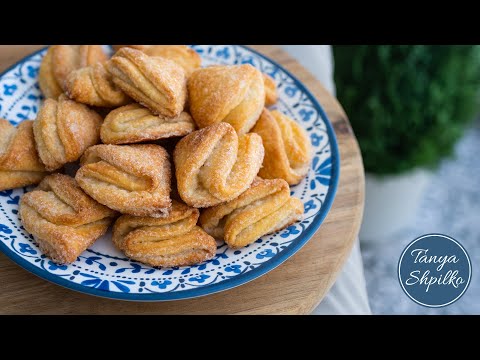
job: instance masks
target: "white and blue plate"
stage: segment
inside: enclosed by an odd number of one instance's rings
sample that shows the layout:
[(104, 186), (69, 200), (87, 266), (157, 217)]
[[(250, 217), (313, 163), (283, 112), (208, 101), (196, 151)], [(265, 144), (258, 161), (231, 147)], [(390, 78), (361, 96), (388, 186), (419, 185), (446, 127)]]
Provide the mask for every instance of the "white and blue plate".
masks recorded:
[[(142, 301), (163, 301), (198, 297), (226, 290), (241, 285), (265, 274), (281, 264), (299, 250), (313, 235), (322, 223), (333, 202), (339, 178), (339, 153), (333, 128), (320, 104), (302, 83), (277, 63), (249, 48), (237, 45), (194, 45), (194, 49), (202, 56), (204, 65), (221, 64), (251, 64), (274, 78), (278, 86), (279, 98), (277, 109), (296, 120), (308, 133), (315, 152), (308, 176), (297, 186), (292, 187), (291, 194), (303, 201), (305, 209), (304, 219), (282, 231), (261, 238), (243, 249), (233, 250), (224, 245), (218, 247), (216, 255), (212, 260), (193, 266), (176, 268), (154, 268), (128, 259), (112, 245), (110, 233), (100, 239), (89, 249), (82, 253), (74, 263), (69, 265), (57, 265), (41, 253), (32, 236), (25, 231), (18, 218), (18, 206), (20, 197), (26, 192), (27, 188), (4, 191), (0, 191), (0, 250), (23, 268), (49, 281), (68, 288), (89, 294), (116, 299)], [(27, 119), (35, 119), (43, 99), (38, 84), (38, 70), (46, 50), (44, 49), (24, 59), (0, 75), (0, 116), (15, 125)]]

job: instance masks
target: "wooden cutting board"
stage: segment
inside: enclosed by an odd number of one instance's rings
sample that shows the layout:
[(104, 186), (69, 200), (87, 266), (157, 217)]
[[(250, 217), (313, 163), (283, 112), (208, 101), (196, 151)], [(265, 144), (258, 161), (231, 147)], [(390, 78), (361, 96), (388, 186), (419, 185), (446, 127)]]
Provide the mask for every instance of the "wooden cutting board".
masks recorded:
[[(339, 145), (341, 162), (339, 187), (333, 206), (320, 229), (302, 250), (276, 269), (258, 279), (237, 288), (220, 293), (196, 299), (158, 303), (140, 303), (109, 300), (75, 292), (50, 283), (33, 275), (15, 264), (0, 252), (0, 314), (308, 314), (317, 306), (333, 284), (350, 252), (358, 233), (362, 217), (364, 201), (364, 173), (362, 160), (358, 145), (345, 113), (335, 98), (331, 96), (311, 74), (278, 47), (266, 45), (252, 47), (283, 65), (310, 89), (317, 98), (327, 113), (334, 126)], [(0, 46), (0, 72), (25, 56), (41, 47), (37, 45), (21, 46)]]

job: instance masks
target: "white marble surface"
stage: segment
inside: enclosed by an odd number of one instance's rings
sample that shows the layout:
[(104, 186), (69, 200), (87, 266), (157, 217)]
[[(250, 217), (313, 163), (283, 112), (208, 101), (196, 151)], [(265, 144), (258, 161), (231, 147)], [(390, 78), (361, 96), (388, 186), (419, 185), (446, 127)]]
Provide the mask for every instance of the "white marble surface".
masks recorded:
[[(473, 125), (466, 133), (462, 140), (457, 144), (455, 154), (452, 158), (444, 160), (440, 167), (435, 171), (434, 176), (424, 192), (413, 222), (384, 241), (381, 245), (371, 246), (362, 246), (362, 253), (364, 257), (367, 285), (371, 306), (374, 314), (480, 314), (480, 283), (479, 279), (480, 247), (480, 118)], [(465, 294), (455, 303), (446, 307), (437, 309), (424, 307), (415, 303), (406, 296), (399, 285), (397, 274), (398, 261), (402, 251), (412, 240), (426, 233), (442, 233), (451, 236), (462, 243), (469, 254), (472, 264), (472, 280)]]

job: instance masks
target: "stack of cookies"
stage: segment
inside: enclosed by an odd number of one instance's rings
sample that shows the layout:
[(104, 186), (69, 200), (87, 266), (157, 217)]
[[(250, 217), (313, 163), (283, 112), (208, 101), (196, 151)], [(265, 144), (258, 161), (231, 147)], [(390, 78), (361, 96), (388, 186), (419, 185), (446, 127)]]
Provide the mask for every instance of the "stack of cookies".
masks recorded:
[[(7, 120), (0, 119), (0, 190), (40, 184), (21, 198), (19, 214), (25, 229), (33, 235), (42, 251), (56, 263), (71, 263), (113, 225), (113, 243), (130, 258), (152, 266), (180, 266), (196, 264), (214, 258), (218, 241), (225, 241), (231, 249), (247, 246), (262, 236), (282, 229), (301, 219), (304, 208), (300, 200), (290, 196), (290, 185), (298, 184), (307, 174), (312, 156), (309, 138), (303, 129), (286, 115), (266, 108), (278, 102), (274, 80), (250, 65), (201, 67), (201, 57), (192, 49), (183, 45), (122, 45), (114, 47), (116, 53), (109, 59), (100, 45), (56, 45), (49, 48), (41, 64), (39, 82), (45, 100), (35, 120), (24, 121), (14, 128)], [(75, 162), (80, 166), (74, 177), (65, 174), (65, 165)]]

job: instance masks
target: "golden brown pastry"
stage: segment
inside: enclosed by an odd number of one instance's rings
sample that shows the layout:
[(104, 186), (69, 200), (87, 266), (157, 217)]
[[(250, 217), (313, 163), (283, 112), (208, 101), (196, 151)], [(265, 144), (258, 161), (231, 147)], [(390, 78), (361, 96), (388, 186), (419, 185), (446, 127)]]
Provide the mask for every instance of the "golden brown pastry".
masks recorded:
[(83, 192), (72, 177), (61, 174), (54, 174), (45, 178), (36, 189), (24, 195), (21, 200), (19, 210), (22, 223), (26, 230), (35, 237), (42, 252), (48, 256), (56, 263), (66, 264), (74, 262), (78, 256), (106, 232), (115, 215), (115, 212), (99, 204)]
[(220, 122), (226, 122), (232, 125), (240, 135), (247, 133), (255, 124), (264, 108), (265, 100), (265, 92), (264, 81), (262, 73), (249, 64), (233, 66), (214, 66), (197, 70), (189, 77), (188, 84), (190, 111), (197, 125), (201, 128)]
[(103, 143), (108, 144), (128, 144), (163, 139), (180, 136), (184, 136), (195, 130), (195, 125), (190, 115), (183, 111), (178, 117), (172, 118), (168, 118), (152, 114), (151, 111), (138, 104), (131, 104), (114, 110), (108, 114), (103, 123), (100, 134)]
[(212, 206), (234, 199), (247, 189), (255, 178), (262, 164), (264, 153), (261, 138), (256, 134), (249, 134), (238, 136), (232, 126), (227, 123), (219, 123), (192, 133), (180, 140), (174, 151), (174, 159), (178, 191), (183, 201), (192, 206), (202, 208)]
[(88, 149), (81, 159), (81, 167), (77, 172), (75, 178), (84, 191), (100, 203), (120, 212), (140, 216), (162, 217), (168, 215), (171, 205), (170, 193), (171, 187), (171, 168), (167, 152), (159, 145), (131, 145), (127, 146), (111, 145), (97, 145)]
[(229, 202), (204, 210), (200, 217), (200, 224), (206, 232), (216, 238), (225, 240), (230, 248), (240, 248), (252, 243), (262, 236), (282, 229), (301, 219), (304, 212), (303, 203), (298, 199), (290, 196), (290, 190), (288, 184), (282, 179), (266, 180), (257, 178), (249, 189), (235, 199)]
[(201, 57), (195, 50), (185, 45), (117, 45), (113, 46), (116, 51), (123, 47), (130, 47), (141, 51), (150, 56), (160, 56), (176, 62), (178, 64), (185, 70), (187, 77), (197, 69), (201, 67)]
[(202, 229), (196, 225), (199, 215), (199, 210), (174, 201), (169, 216), (165, 218), (137, 217), (129, 215), (123, 215), (115, 223), (112, 237), (114, 244), (130, 258), (152, 266), (159, 266), (168, 267), (194, 265), (213, 258), (216, 252), (216, 241)]
[(264, 82), (265, 88), (265, 93), (266, 97), (265, 102), (265, 106), (269, 107), (277, 103), (278, 97), (275, 80), (270, 76), (267, 74), (263, 73)]
[(313, 154), (309, 137), (305, 130), (294, 121), (285, 115), (277, 111), (270, 111), (265, 109), (257, 123), (251, 132), (259, 134), (262, 138), (265, 151), (265, 155), (262, 168), (260, 169), (259, 176), (266, 179), (271, 179), (280, 178), (285, 180), (291, 185), (298, 184), (307, 174), (312, 158)]
[(86, 105), (75, 102), (62, 95), (58, 100), (50, 99), (46, 99), (37, 116), (37, 118), (33, 125), (33, 129), (36, 145), (39, 155), (47, 170), (52, 171), (58, 169), (67, 163), (78, 160), (87, 148), (99, 142), (100, 127), (102, 120), (100, 116), (93, 110), (89, 109)]
[(151, 57), (138, 50), (130, 48), (122, 48), (117, 52), (107, 64), (108, 71), (112, 74), (114, 83), (118, 86), (128, 95), (141, 104), (150, 109), (153, 113), (169, 117), (178, 117), (184, 108), (187, 94), (186, 87), (186, 78), (184, 69), (173, 61), (159, 57)]
[(44, 166), (41, 162), (36, 151), (33, 133), (33, 121), (29, 120), (23, 121), (16, 128), (6, 120), (0, 118), (0, 191), (39, 183), (47, 174)]
[(53, 62), (52, 55), (53, 50), (54, 46), (50, 46), (42, 60), (39, 71), (38, 79), (40, 88), (45, 98), (53, 98), (55, 99), (63, 93), (62, 87), (60, 85), (53, 71), (54, 67), (52, 63)]
[(124, 105), (132, 100), (120, 89), (113, 83), (111, 75), (105, 68), (104, 63), (96, 63), (96, 64), (76, 70), (70, 73), (66, 80), (66, 93), (71, 99), (84, 104), (101, 107), (116, 107)]
[(66, 88), (65, 83), (67, 77), (72, 71), (100, 62), (104, 62), (108, 59), (101, 46), (102, 45), (54, 45), (49, 47), (45, 56), (42, 61), (39, 72), (39, 85), (45, 98), (58, 98)]
[[(112, 45), (113, 50), (116, 52), (120, 50), (122, 48), (127, 47), (142, 51), (142, 52), (147, 53), (148, 49), (155, 45)], [(147, 55), (149, 55), (148, 53)]]

